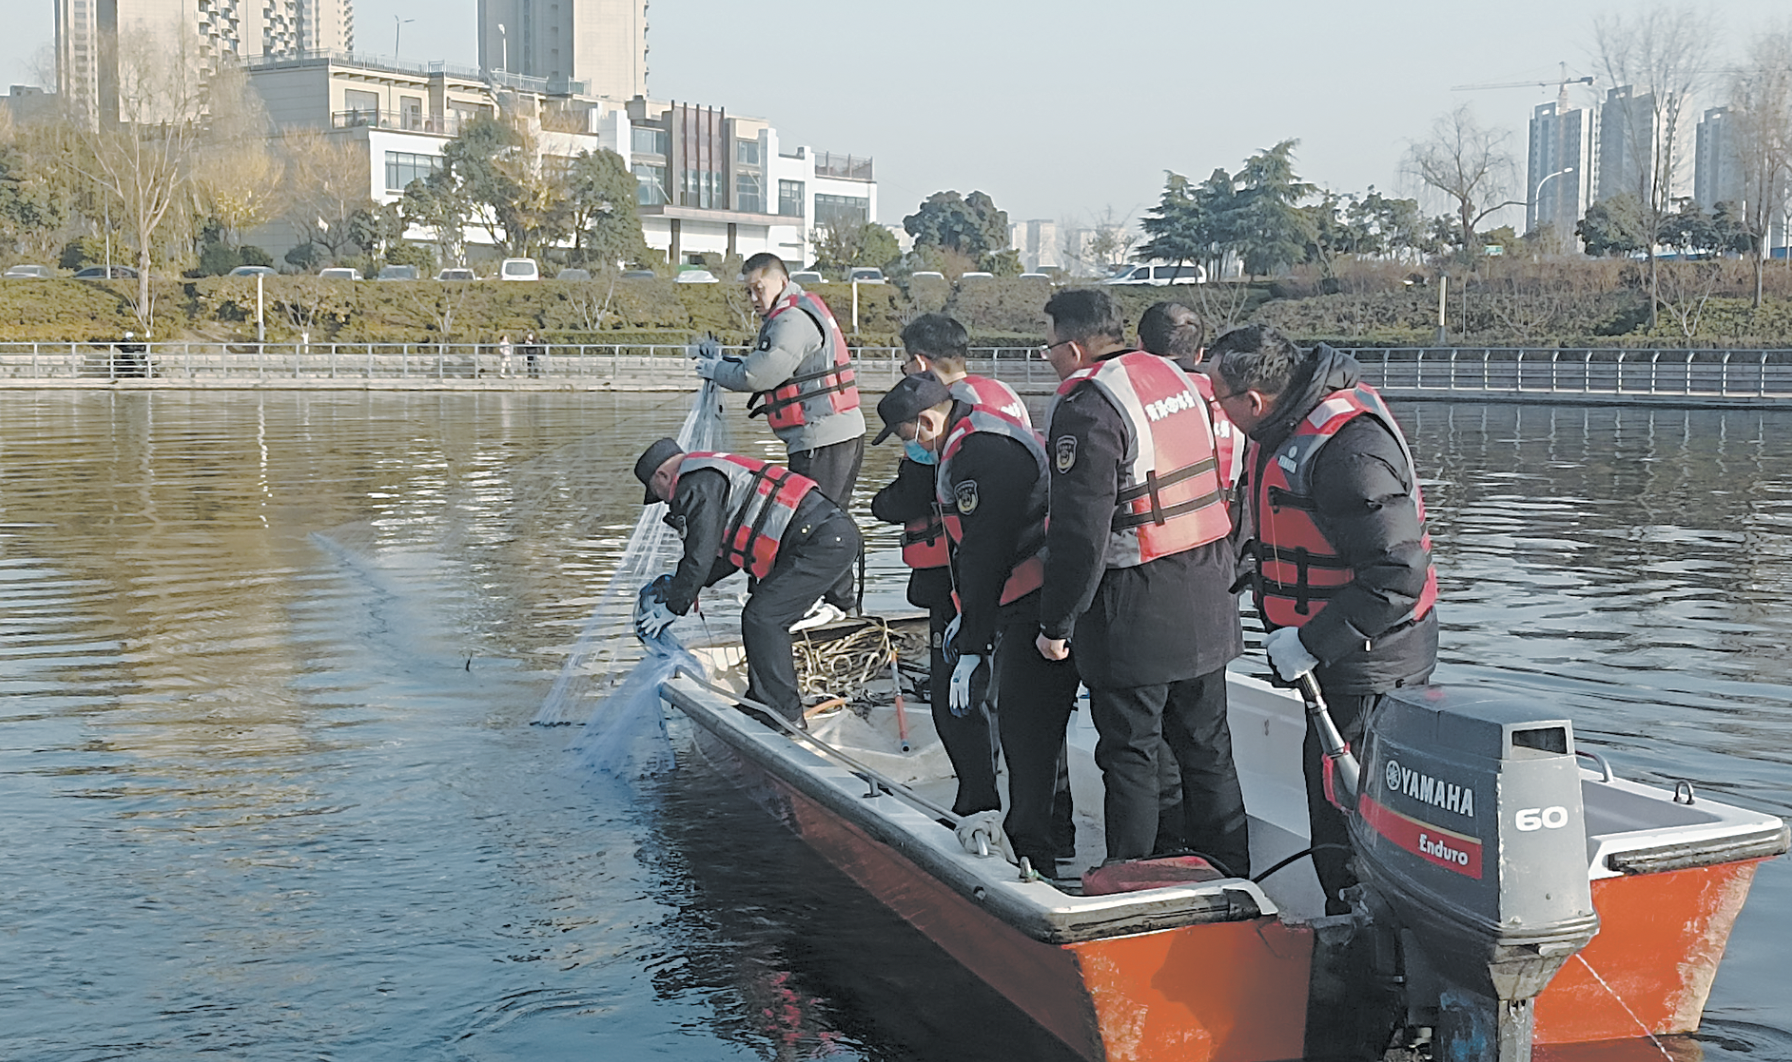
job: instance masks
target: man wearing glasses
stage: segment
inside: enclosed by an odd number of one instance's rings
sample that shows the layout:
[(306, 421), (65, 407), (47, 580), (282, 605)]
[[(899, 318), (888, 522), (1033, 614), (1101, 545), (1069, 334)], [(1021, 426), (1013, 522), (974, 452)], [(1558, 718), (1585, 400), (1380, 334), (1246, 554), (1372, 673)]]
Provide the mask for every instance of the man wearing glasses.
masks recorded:
[(1045, 439), (1051, 474), (1046, 560), (1037, 649), (1048, 660), (1071, 656), (1090, 695), (1091, 714), (1099, 735), (1095, 757), (1104, 779), (1107, 853), (1110, 862), (1151, 856), (1159, 834), (1159, 744), (1166, 740), (1177, 758), (1183, 794), (1182, 836), (1228, 875), (1249, 874), (1248, 827), (1226, 719), (1225, 665), (1243, 650), (1233, 592), (1232, 520), (1204, 388), (1164, 358), (1127, 348), (1117, 305), (1104, 291), (1061, 291), (1046, 304), (1048, 343), (1041, 351), (1062, 380)]
[[(1360, 747), (1366, 715), (1389, 689), (1426, 682), (1435, 665), (1438, 629), (1435, 605), (1437, 586), (1417, 474), (1405, 438), (1376, 391), (1361, 382), (1357, 361), (1323, 344), (1305, 353), (1273, 328), (1255, 325), (1226, 332), (1208, 351), (1206, 361), (1217, 403), (1254, 444), (1245, 464), (1256, 534), (1255, 596), (1268, 632), (1265, 651), (1280, 678), (1290, 683), (1311, 671), (1345, 740)], [(1330, 915), (1348, 911), (1340, 892), (1357, 880), (1349, 869), (1349, 839), (1344, 816), (1325, 799), (1317, 736), (1309, 729), (1303, 754), (1315, 866)]]

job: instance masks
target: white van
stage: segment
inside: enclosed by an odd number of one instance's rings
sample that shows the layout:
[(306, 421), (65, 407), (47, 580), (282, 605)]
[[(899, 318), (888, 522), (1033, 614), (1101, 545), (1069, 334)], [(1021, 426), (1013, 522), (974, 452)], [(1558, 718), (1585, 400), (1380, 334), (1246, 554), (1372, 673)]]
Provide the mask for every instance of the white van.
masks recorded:
[(1207, 280), (1204, 267), (1195, 264), (1181, 265), (1140, 265), (1121, 271), (1104, 282), (1109, 285), (1160, 286), (1175, 284), (1204, 284)]
[(502, 260), (496, 278), (501, 281), (535, 281), (541, 279), (537, 263), (532, 258), (507, 258)]

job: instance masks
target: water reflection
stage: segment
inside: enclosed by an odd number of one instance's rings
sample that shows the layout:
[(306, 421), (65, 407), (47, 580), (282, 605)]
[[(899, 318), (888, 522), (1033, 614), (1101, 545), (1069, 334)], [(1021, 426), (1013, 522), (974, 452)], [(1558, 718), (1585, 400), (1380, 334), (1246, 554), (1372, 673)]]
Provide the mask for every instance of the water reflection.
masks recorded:
[[(633, 455), (683, 417), (681, 397), (617, 395), (0, 392), (0, 771), (9, 810), (0, 825), (9, 874), (0, 879), (0, 1057), (182, 1059), (205, 1050), (258, 1058), (559, 1058), (573, 1054), (958, 1059), (1061, 1056), (1055, 1044), (802, 846), (743, 805), (703, 763), (687, 761), (663, 784), (618, 790), (569, 773), (565, 733), (527, 726), (640, 512)], [(1426, 474), (1444, 592), (1444, 678), (1518, 685), (1565, 710), (1632, 775), (1685, 778), (1749, 804), (1792, 813), (1786, 609), (1792, 510), (1792, 414), (1410, 404), (1400, 410)], [(1792, 1058), (1783, 998), (1792, 962), (1780, 913), (1792, 905), (1792, 876), (1783, 860), (1764, 867), (1713, 992), (1707, 1033), (1670, 1047), (1676, 1058)], [(894, 528), (873, 531), (873, 589), (899, 594)], [(777, 457), (777, 443), (743, 419), (737, 449)], [(887, 445), (867, 455), (866, 485), (888, 478), (896, 453)]]

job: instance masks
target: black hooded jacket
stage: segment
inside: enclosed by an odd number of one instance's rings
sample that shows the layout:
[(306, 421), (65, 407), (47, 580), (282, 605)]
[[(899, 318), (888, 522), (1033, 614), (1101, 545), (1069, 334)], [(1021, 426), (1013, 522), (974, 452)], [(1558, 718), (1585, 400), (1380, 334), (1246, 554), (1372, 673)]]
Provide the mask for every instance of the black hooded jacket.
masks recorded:
[[(1302, 643), (1321, 661), (1315, 675), (1329, 694), (1372, 694), (1423, 681), (1435, 667), (1438, 630), (1436, 608), (1414, 623), (1403, 624), (1424, 588), (1430, 564), (1411, 481), (1399, 441), (1375, 417), (1359, 416), (1347, 423), (1317, 454), (1311, 479), (1316, 524), (1355, 576), (1301, 631)], [(1361, 367), (1352, 357), (1322, 344), (1315, 349), (1307, 374), (1292, 383), (1269, 418), (1249, 433), (1259, 445), (1247, 473), (1253, 483), (1262, 475), (1264, 462), (1319, 403), (1336, 391), (1352, 388), (1360, 381)]]

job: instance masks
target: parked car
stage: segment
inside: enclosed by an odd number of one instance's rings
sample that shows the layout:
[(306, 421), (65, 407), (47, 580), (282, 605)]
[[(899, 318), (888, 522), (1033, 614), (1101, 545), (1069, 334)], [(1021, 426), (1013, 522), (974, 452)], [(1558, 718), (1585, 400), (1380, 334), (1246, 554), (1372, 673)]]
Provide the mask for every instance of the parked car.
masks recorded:
[(621, 275), (621, 279), (626, 280), (650, 280), (655, 279), (657, 275), (653, 270), (647, 269), (634, 269), (625, 271)]
[(819, 271), (801, 270), (789, 274), (789, 279), (801, 286), (807, 286), (825, 283), (825, 279)]
[(1201, 284), (1206, 282), (1205, 269), (1199, 265), (1186, 264), (1182, 265), (1140, 265), (1127, 269), (1108, 278), (1105, 283), (1111, 285), (1141, 286), (1145, 285), (1160, 286), (1175, 284)]
[(945, 281), (944, 274), (938, 271), (917, 271), (910, 274), (911, 281), (921, 280), (936, 281)]
[(9, 267), (0, 276), (6, 279), (37, 279), (52, 278), (56, 275), (54, 270), (46, 266), (30, 264), (20, 264)]
[(592, 277), (588, 270), (581, 268), (562, 268), (557, 273), (554, 279), (564, 281), (589, 281)]
[(243, 265), (234, 268), (229, 272), (228, 276), (254, 276), (258, 275), (267, 276), (277, 275), (277, 270), (269, 266), (255, 265)]
[(358, 269), (350, 267), (326, 267), (318, 272), (319, 279), (344, 280), (358, 281), (364, 279)]
[(682, 271), (674, 278), (677, 283), (718, 283), (718, 279), (706, 269), (693, 268)]
[(995, 279), (991, 272), (977, 271), (962, 273), (959, 279), (960, 285), (967, 284), (973, 284)]
[(132, 267), (120, 265), (111, 266), (90, 266), (82, 269), (73, 274), (74, 279), (135, 279), (138, 275), (136, 270)]
[(1019, 275), (1019, 279), (1026, 280), (1041, 280), (1049, 283), (1052, 279), (1050, 274), (1042, 272), (1025, 272)]
[(412, 265), (387, 265), (382, 267), (376, 278), (379, 281), (416, 281), (419, 277), (419, 271), (417, 267)]
[(865, 284), (885, 284), (885, 278), (880, 269), (869, 267), (858, 267), (850, 270), (848, 277), (848, 282), (855, 282)]
[(473, 281), (477, 279), (477, 275), (473, 270), (466, 268), (444, 268), (438, 272), (435, 278), (438, 281)]
[(505, 258), (500, 264), (495, 278), (501, 281), (535, 281), (540, 279), (540, 272), (537, 262), (530, 258)]

